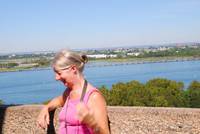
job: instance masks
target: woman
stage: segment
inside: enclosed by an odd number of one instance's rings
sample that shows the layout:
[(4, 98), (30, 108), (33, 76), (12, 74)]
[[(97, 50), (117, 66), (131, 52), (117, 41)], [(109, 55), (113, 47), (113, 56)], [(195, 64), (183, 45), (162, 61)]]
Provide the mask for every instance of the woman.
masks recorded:
[(63, 94), (57, 97), (52, 100), (46, 105), (44, 107), (41, 111), (38, 117), (38, 124), (43, 128), (47, 128), (47, 125), (49, 125), (49, 111), (53, 110), (59, 107), (63, 107), (61, 111), (60, 110), (59, 119), (60, 124), (59, 129), (59, 134), (96, 134), (94, 133), (103, 134), (108, 134), (109, 132), (107, 116), (106, 104), (105, 100), (99, 91), (85, 80), (83, 73), (84, 66), (87, 61), (87, 55), (80, 55), (77, 53), (68, 50), (64, 50), (57, 53), (53, 61), (52, 65), (55, 72), (55, 79), (60, 81), (67, 87)]

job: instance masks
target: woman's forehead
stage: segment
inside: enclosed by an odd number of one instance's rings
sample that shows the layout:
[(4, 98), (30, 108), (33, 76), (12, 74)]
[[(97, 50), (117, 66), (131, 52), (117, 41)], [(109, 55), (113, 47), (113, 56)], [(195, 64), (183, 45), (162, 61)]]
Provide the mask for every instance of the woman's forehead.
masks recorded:
[(67, 69), (71, 67), (71, 65), (67, 65), (69, 66), (58, 67), (60, 66), (55, 66), (54, 65), (53, 70), (56, 72)]

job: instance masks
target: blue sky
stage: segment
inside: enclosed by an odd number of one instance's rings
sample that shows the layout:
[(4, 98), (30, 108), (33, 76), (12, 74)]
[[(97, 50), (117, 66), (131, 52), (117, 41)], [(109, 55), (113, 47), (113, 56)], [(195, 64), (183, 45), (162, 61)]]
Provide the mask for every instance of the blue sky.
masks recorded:
[(43, 0), (0, 0), (0, 53), (15, 52), (47, 51), (51, 50), (56, 51), (63, 48), (80, 49), (125, 46), (152, 45), (169, 43), (196, 42), (200, 42), (200, 0), (89, 0)]

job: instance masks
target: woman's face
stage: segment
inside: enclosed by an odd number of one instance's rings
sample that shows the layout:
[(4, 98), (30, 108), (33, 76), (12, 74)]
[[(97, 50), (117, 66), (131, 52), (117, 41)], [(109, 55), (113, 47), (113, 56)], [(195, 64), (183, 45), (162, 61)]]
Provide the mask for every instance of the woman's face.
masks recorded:
[(64, 69), (58, 70), (56, 70), (54, 68), (55, 74), (55, 79), (61, 81), (65, 86), (70, 87), (71, 83), (72, 85), (73, 75), (73, 71), (71, 66)]

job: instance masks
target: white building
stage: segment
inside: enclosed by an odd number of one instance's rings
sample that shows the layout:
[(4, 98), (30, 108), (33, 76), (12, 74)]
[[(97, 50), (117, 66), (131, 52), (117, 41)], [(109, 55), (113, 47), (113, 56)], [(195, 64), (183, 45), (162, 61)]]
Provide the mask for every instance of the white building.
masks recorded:
[(138, 52), (134, 52), (136, 53), (127, 53), (128, 56), (133, 56), (131, 55), (137, 56), (141, 54)]
[(109, 55), (103, 54), (96, 54), (94, 55), (86, 55), (90, 58), (110, 58), (108, 57), (113, 58), (117, 57), (117, 55), (112, 55), (114, 54)]

